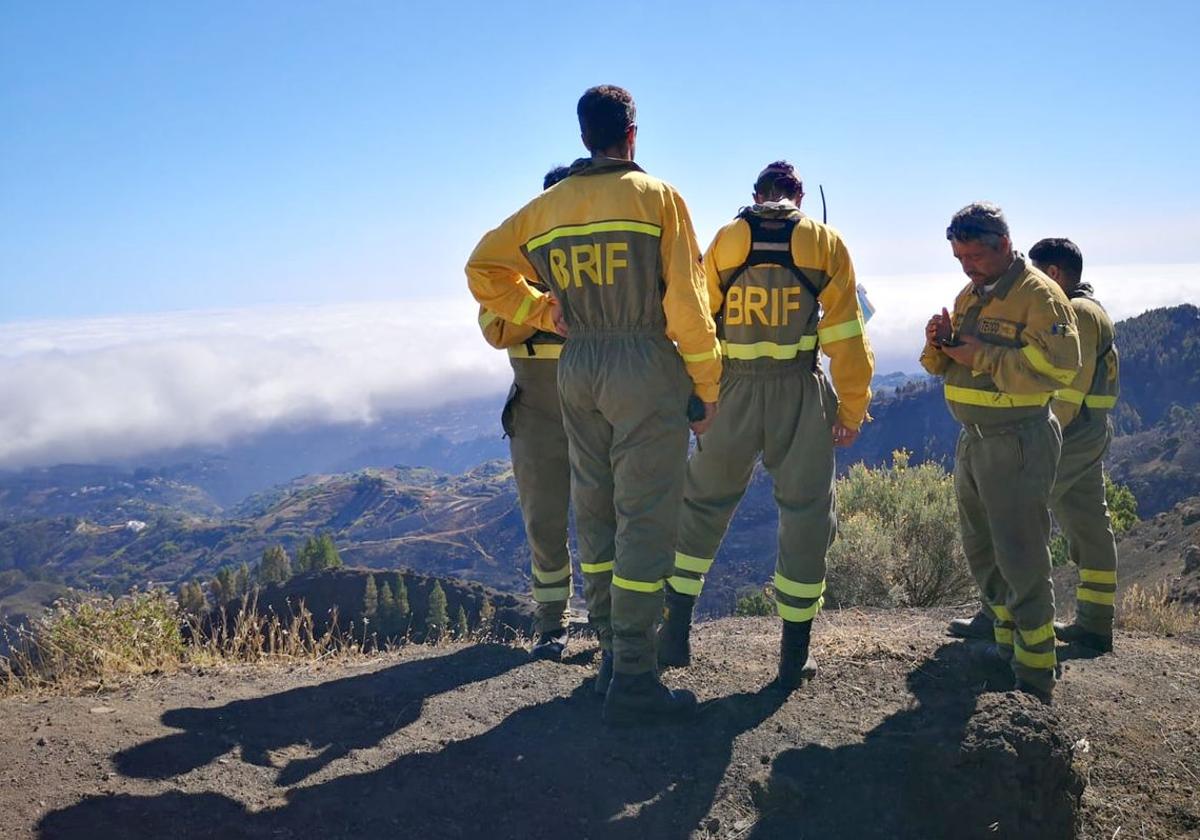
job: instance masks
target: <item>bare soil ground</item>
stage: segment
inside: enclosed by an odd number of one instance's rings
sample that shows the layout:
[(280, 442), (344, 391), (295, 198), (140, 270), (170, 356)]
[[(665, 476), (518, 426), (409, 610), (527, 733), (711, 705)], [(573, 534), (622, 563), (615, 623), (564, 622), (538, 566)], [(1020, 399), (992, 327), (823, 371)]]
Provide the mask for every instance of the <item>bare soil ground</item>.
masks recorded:
[(984, 655), (982, 645), (944, 637), (945, 611), (826, 612), (816, 631), (821, 674), (787, 699), (767, 688), (776, 664), (777, 623), (768, 619), (727, 619), (699, 626), (692, 668), (667, 673), (666, 682), (696, 690), (704, 704), (699, 716), (686, 724), (611, 732), (600, 723), (600, 701), (592, 691), (595, 645), (579, 642), (567, 663), (530, 662), (522, 650), (502, 645), (414, 647), (354, 664), (227, 669), (138, 681), (117, 692), (81, 697), (18, 697), (0, 701), (0, 838), (477, 838), (830, 838), (1004, 837), (1165, 838), (1200, 836), (1200, 640), (1119, 634), (1117, 655), (1091, 659), (1060, 646), (1065, 673), (1051, 709), (1007, 690), (1011, 678)]

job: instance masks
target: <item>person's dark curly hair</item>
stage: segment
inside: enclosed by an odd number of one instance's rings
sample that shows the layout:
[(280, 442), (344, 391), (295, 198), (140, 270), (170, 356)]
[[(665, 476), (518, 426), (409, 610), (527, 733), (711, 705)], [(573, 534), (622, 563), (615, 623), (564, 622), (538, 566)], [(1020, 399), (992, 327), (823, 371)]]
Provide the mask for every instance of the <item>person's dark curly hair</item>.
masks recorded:
[(625, 89), (610, 84), (589, 88), (578, 101), (577, 112), (584, 144), (592, 152), (607, 149), (622, 142), (629, 127), (636, 125), (636, 108), (632, 95)]
[(793, 165), (785, 160), (780, 160), (768, 164), (758, 176), (754, 185), (755, 194), (768, 201), (776, 201), (784, 199), (797, 200), (803, 196), (803, 184)]
[(570, 173), (568, 166), (559, 165), (550, 169), (545, 175), (543, 181), (543, 190), (548, 189), (565, 179)]

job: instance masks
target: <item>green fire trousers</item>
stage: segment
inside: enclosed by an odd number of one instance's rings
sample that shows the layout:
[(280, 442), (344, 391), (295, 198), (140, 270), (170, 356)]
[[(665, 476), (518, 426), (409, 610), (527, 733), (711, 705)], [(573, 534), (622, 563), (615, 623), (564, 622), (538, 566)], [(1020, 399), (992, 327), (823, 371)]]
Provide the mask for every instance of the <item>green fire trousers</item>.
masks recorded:
[(570, 450), (572, 494), (589, 617), (603, 648), (614, 653), (614, 671), (633, 674), (655, 669), (654, 629), (662, 610), (664, 579), (670, 574), (687, 457), (688, 435), (686, 405), (692, 387), (677, 349), (660, 331), (572, 332), (559, 361), (559, 387)]
[(1111, 427), (1105, 412), (1087, 416), (1082, 415), (1069, 425), (1063, 436), (1062, 453), (1051, 498), (1051, 510), (1068, 540), (1070, 561), (1079, 569), (1079, 585), (1077, 589), (1076, 622), (1087, 631), (1105, 636), (1112, 636), (1117, 572), (1117, 550), (1106, 500), (1102, 462), (1111, 442)]
[(1053, 688), (1056, 668), (1053, 589), (1051, 579), (1049, 502), (1060, 454), (1061, 438), (1058, 423), (1047, 413), (1017, 423), (963, 427), (958, 440), (954, 476), (964, 550), (969, 565), (995, 621), (995, 639), (1002, 654), (1010, 660), (1017, 678), (1046, 692)]
[(504, 410), (503, 423), (510, 440), (510, 453), (525, 530), (532, 555), (532, 593), (537, 606), (536, 615), (537, 633), (552, 632), (566, 627), (568, 620), (568, 604), (572, 591), (571, 569), (568, 548), (568, 511), (570, 492), (570, 469), (566, 434), (564, 429), (557, 384), (557, 362), (551, 359), (514, 359), (510, 360), (514, 371), (514, 385)]
[(772, 478), (775, 499), (779, 508), (778, 551), (774, 584), (778, 614), (787, 622), (811, 621), (821, 608), (825, 586), (826, 554), (835, 534), (834, 486), (835, 464), (831, 430), (837, 413), (836, 398), (822, 374), (813, 370), (810, 355), (790, 364), (726, 363), (718, 414), (701, 446), (689, 460), (674, 570), (668, 585), (681, 594), (698, 596), (732, 516), (745, 491), (759, 455)]

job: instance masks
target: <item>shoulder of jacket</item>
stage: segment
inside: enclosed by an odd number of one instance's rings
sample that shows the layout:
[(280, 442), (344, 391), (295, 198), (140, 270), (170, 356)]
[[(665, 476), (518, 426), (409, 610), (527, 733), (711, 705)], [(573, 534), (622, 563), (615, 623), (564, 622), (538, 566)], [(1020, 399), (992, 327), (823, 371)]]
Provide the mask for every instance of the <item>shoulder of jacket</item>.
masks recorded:
[(1017, 280), (1013, 291), (1022, 297), (1027, 296), (1043, 299), (1049, 297), (1066, 308), (1070, 309), (1070, 301), (1057, 283), (1031, 265), (1027, 264), (1025, 270)]

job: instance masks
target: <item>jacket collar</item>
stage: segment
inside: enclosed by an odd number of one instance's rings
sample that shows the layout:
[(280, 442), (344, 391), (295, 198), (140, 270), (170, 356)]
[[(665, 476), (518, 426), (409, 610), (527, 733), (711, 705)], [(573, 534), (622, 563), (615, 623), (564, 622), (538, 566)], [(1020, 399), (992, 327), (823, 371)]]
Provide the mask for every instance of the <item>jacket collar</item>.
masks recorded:
[(1027, 266), (1026, 258), (1020, 251), (1014, 251), (1012, 264), (996, 282), (990, 292), (982, 292), (972, 283), (972, 290), (976, 296), (985, 299), (995, 298), (1004, 299), (1012, 288), (1018, 278), (1025, 273)]
[(589, 157), (577, 159), (569, 168), (569, 175), (593, 175), (619, 171), (631, 171), (644, 172), (644, 170), (633, 161), (613, 158), (593, 158)]

